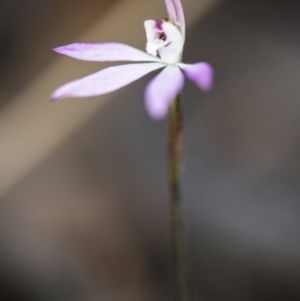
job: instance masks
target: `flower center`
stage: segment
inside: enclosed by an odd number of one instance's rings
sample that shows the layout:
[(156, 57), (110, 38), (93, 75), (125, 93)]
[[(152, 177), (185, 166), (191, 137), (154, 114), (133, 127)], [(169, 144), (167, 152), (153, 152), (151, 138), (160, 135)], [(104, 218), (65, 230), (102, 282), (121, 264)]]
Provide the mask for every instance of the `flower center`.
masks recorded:
[(159, 34), (159, 40), (164, 42), (164, 40), (165, 42), (167, 38), (165, 33), (163, 32)]
[(181, 34), (178, 28), (171, 20), (167, 19), (161, 19), (156, 21), (150, 20), (145, 21), (144, 25), (146, 30), (147, 40), (146, 51), (150, 54), (154, 56), (159, 56), (165, 63), (170, 64), (178, 63), (180, 60), (184, 42)]

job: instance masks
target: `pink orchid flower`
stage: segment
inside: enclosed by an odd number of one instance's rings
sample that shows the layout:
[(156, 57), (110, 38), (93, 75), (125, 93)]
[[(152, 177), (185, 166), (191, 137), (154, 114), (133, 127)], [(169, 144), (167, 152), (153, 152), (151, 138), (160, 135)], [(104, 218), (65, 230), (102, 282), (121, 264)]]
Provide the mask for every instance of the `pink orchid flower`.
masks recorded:
[(184, 84), (184, 78), (183, 73), (201, 89), (205, 91), (210, 89), (213, 83), (213, 69), (208, 63), (202, 62), (190, 65), (181, 63), (181, 60), (185, 37), (185, 22), (183, 10), (180, 0), (165, 0), (168, 13), (170, 19), (152, 20), (146, 20), (144, 23), (147, 39), (146, 52), (137, 49), (127, 45), (118, 43), (77, 43), (55, 48), (54, 51), (77, 59), (88, 61), (124, 61), (145, 62), (110, 67), (80, 79), (72, 81), (58, 88), (53, 94), (51, 100), (57, 100), (69, 97), (85, 97), (105, 94), (116, 90), (129, 84), (154, 70), (164, 68), (147, 86), (145, 92), (145, 106), (150, 116), (155, 119), (161, 119), (167, 115), (170, 104), (181, 91)]

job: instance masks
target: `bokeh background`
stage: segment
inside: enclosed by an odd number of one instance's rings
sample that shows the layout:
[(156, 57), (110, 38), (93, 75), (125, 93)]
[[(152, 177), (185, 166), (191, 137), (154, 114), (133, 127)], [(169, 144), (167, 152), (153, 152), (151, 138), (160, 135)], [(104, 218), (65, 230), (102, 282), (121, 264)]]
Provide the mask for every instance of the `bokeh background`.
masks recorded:
[[(104, 67), (108, 64), (81, 62), (52, 53), (50, 48), (78, 41), (119, 41), (142, 48), (146, 47), (142, 20), (166, 17), (164, 0), (0, 0), (0, 300), (7, 301), (82, 301), (86, 300), (125, 301), (172, 300), (170, 267), (168, 198), (165, 173), (167, 121), (153, 122), (146, 114), (143, 102), (143, 91), (152, 74), (121, 90), (106, 96), (49, 103), (49, 96), (56, 87), (68, 81)], [(184, 54), (184, 62), (208, 61), (215, 67), (215, 89), (209, 94), (203, 93), (188, 81), (183, 93), (185, 126), (183, 181), (183, 192), (189, 249), (194, 283), (199, 301), (300, 301), (300, 18), (300, 1), (294, 0), (182, 0), (188, 23), (188, 31)]]

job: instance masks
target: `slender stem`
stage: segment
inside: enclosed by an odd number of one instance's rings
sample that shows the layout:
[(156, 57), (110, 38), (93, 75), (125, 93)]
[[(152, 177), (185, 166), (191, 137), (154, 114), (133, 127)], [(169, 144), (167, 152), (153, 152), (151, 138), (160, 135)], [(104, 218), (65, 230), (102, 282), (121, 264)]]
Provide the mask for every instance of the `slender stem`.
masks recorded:
[(170, 121), (169, 128), (169, 146), (168, 150), (169, 168), (169, 183), (170, 195), (171, 217), (171, 242), (172, 254), (173, 274), (173, 278), (175, 289), (175, 301), (192, 301), (193, 297), (192, 288), (189, 273), (188, 263), (186, 253), (182, 209), (182, 204), (180, 192), (180, 174), (183, 131), (183, 123), (181, 101), (180, 95), (178, 95), (171, 105), (169, 117)]

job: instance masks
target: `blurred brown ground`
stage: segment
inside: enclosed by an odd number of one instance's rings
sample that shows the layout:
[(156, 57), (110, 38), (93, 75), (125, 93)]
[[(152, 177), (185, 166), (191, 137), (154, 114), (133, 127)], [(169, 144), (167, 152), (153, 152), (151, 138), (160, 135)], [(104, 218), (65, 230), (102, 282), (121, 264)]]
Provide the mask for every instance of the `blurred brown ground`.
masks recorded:
[[(216, 77), (215, 90), (207, 95), (200, 92), (191, 84), (187, 83), (183, 94), (185, 115), (185, 137), (183, 185), (189, 244), (194, 281), (199, 300), (214, 301), (300, 301), (300, 170), (299, 166), (300, 156), (300, 36), (299, 1), (243, 0), (228, 0), (222, 2), (196, 23), (188, 32), (184, 55), (184, 62), (209, 61), (215, 67)], [(168, 241), (168, 208), (165, 175), (165, 148), (167, 121), (156, 123), (148, 119), (143, 106), (143, 90), (151, 75), (122, 90), (122, 95), (112, 100), (45, 160), (30, 172), (1, 199), (0, 220), (0, 300), (127, 300), (132, 301), (171, 300)], [(33, 3), (1, 2), (0, 51), (0, 75), (2, 108), (8, 105), (14, 94), (21, 90), (40, 70), (55, 58), (44, 49), (71, 42), (77, 31), (84, 30), (111, 2), (90, 0), (82, 1), (30, 1)]]

